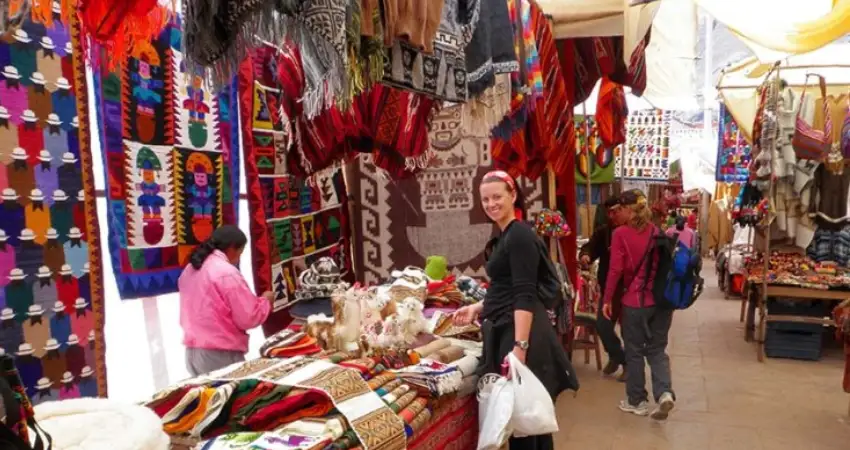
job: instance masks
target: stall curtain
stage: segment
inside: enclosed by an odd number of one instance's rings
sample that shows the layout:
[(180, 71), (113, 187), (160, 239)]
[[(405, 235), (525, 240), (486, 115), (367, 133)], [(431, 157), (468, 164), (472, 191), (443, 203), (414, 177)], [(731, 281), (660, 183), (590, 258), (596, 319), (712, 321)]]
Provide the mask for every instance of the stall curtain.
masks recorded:
[(80, 49), (79, 23), (73, 15), (68, 23), (62, 19), (61, 10), (54, 8), (49, 26), (26, 19), (21, 28), (8, 31), (0, 37), (0, 141), (4, 149), (0, 154), (0, 188), (3, 200), (0, 211), (0, 346), (6, 354), (14, 354), (27, 393), (34, 403), (78, 397), (107, 396), (106, 383), (103, 286), (100, 233), (97, 218), (90, 137), (86, 70)]
[(145, 298), (176, 292), (178, 279), (194, 248), (208, 239), (216, 228), (225, 224), (236, 224), (238, 184), (238, 149), (232, 88), (225, 88), (218, 94), (212, 93), (201, 77), (185, 73), (183, 54), (179, 51), (182, 32), (178, 22), (172, 22), (154, 42), (138, 48), (112, 72), (104, 65), (94, 75), (100, 137), (106, 169), (109, 236), (113, 267), (121, 299)]

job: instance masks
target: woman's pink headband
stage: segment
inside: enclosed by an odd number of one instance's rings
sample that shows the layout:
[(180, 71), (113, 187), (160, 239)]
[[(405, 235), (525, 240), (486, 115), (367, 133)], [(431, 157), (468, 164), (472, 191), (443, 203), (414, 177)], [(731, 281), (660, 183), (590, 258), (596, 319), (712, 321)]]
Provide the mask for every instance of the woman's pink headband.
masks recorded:
[(495, 178), (506, 183), (511, 190), (516, 190), (514, 179), (506, 172), (501, 170), (496, 170), (486, 173), (482, 180), (487, 180), (493, 178)]

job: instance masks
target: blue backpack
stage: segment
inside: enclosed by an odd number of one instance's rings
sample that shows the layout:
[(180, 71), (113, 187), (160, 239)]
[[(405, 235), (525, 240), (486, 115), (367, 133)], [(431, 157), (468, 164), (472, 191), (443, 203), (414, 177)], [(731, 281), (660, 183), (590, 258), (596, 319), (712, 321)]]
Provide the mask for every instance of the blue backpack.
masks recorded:
[[(661, 233), (654, 233), (651, 237), (644, 258), (653, 253), (658, 255), (656, 275), (652, 288), (654, 302), (657, 306), (668, 309), (687, 309), (695, 302), (703, 290), (704, 280), (700, 277), (701, 265), (701, 258), (698, 245), (689, 248), (678, 240), (678, 234), (669, 237)], [(646, 264), (645, 279), (648, 283), (652, 264)]]

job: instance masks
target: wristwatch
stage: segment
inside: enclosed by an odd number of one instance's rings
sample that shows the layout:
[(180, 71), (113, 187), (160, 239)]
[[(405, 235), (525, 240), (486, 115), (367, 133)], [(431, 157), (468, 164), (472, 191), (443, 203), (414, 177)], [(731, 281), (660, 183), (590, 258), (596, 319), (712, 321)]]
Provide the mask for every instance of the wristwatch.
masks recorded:
[(522, 350), (528, 350), (529, 346), (529, 342), (525, 340), (521, 341), (516, 341), (514, 345), (514, 346), (519, 348)]

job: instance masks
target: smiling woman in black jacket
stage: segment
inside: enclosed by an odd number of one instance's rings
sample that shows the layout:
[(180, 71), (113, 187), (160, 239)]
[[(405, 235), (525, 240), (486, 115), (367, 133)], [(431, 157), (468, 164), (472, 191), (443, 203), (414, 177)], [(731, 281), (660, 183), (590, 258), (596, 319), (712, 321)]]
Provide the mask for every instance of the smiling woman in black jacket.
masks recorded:
[[(499, 228), (500, 234), (488, 244), (486, 271), (490, 279), (490, 286), (483, 302), (462, 308), (455, 313), (454, 322), (463, 326), (481, 316), (484, 349), (478, 370), (479, 374), (499, 373), (507, 355), (512, 353), (529, 368), (544, 385), (553, 399), (566, 389), (578, 390), (578, 380), (537, 293), (538, 273), (541, 255), (538, 246), (538, 238), (529, 225), (522, 221), (524, 212), (521, 193), (515, 180), (504, 171), (493, 171), (484, 176), (480, 186), (481, 204), (487, 215)], [(554, 448), (552, 434), (522, 438), (510, 438), (509, 450), (548, 450)]]

